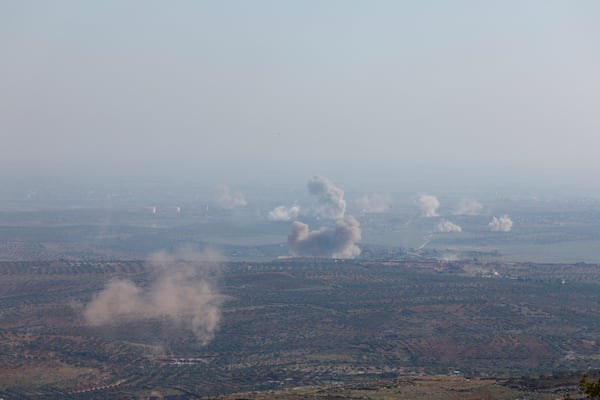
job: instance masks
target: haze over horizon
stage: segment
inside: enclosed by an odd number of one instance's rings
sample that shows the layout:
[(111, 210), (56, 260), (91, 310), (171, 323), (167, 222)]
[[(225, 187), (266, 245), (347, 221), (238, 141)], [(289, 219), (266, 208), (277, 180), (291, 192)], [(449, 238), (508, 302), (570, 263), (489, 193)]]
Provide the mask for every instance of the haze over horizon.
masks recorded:
[(347, 187), (347, 181), (389, 180), (390, 184), (431, 179), (441, 182), (495, 180), (504, 185), (541, 181), (552, 186), (590, 186), (600, 165), (600, 119), (597, 108), (600, 103), (600, 25), (600, 3), (592, 1), (420, 2), (221, 2), (215, 1), (166, 3), (154, 1), (56, 2), (7, 1), (0, 4), (0, 48), (4, 57), (0, 67), (0, 177), (134, 177), (138, 176), (187, 177), (230, 182), (298, 182), (317, 174), (331, 177)]

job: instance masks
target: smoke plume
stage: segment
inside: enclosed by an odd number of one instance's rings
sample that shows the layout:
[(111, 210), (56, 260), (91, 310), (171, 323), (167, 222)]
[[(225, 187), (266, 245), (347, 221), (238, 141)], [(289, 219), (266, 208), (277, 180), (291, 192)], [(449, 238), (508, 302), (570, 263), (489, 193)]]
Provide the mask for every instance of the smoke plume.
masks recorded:
[(360, 198), (357, 202), (358, 207), (365, 213), (385, 213), (390, 211), (392, 207), (392, 200), (391, 196), (387, 195), (378, 194), (374, 194), (370, 196), (366, 195)]
[(268, 215), (268, 219), (272, 221), (289, 221), (296, 218), (299, 214), (300, 208), (296, 203), (291, 206), (279, 206), (270, 211)]
[(504, 215), (499, 218), (495, 216), (494, 216), (492, 220), (488, 225), (491, 230), (497, 232), (507, 232), (511, 231), (513, 225), (513, 221), (511, 219), (508, 215)]
[(424, 217), (433, 217), (437, 216), (437, 209), (439, 208), (440, 204), (437, 198), (433, 195), (423, 194), (419, 198), (417, 203)]
[(148, 286), (140, 286), (129, 280), (113, 280), (87, 304), (83, 314), (87, 323), (93, 326), (108, 325), (115, 325), (123, 322), (140, 321), (151, 319), (165, 319), (179, 328), (192, 331), (201, 344), (206, 344), (213, 338), (221, 317), (220, 305), (223, 299), (216, 289), (212, 278), (217, 270), (216, 256), (210, 253), (202, 253), (191, 250), (182, 250), (174, 254), (163, 252), (156, 253), (147, 260), (146, 265), (152, 272), (153, 279)]
[(444, 219), (437, 224), (436, 229), (439, 232), (447, 233), (448, 232), (462, 232), (462, 230), (461, 226)]
[(344, 191), (341, 189), (333, 185), (328, 179), (318, 176), (314, 176), (308, 183), (309, 193), (318, 197), (319, 204), (318, 215), (324, 218), (335, 219), (343, 218), (346, 210), (346, 202), (344, 199)]
[(217, 188), (216, 194), (214, 199), (216, 204), (219, 208), (226, 209), (230, 209), (247, 206), (247, 202), (243, 195), (238, 192), (232, 192), (228, 186), (224, 185), (219, 185)]
[(481, 203), (475, 199), (467, 198), (462, 198), (459, 202), (454, 211), (454, 215), (469, 215), (473, 216), (475, 215), (479, 215), (483, 209), (483, 207)]
[(360, 248), (354, 243), (361, 239), (361, 235), (360, 224), (354, 217), (349, 215), (342, 219), (338, 220), (333, 228), (324, 228), (314, 231), (310, 231), (308, 225), (298, 221), (295, 221), (292, 226), (292, 231), (288, 237), (288, 243), (295, 254), (301, 256), (309, 256), (339, 258), (351, 258), (360, 255)]

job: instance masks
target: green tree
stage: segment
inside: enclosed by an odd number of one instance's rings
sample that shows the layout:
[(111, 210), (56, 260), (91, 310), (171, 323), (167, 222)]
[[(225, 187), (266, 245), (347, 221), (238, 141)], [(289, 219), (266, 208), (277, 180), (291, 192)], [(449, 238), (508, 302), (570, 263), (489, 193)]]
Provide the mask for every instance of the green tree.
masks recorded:
[(579, 386), (588, 399), (600, 399), (600, 375), (597, 381), (595, 381), (588, 379), (588, 376), (585, 372), (579, 382)]

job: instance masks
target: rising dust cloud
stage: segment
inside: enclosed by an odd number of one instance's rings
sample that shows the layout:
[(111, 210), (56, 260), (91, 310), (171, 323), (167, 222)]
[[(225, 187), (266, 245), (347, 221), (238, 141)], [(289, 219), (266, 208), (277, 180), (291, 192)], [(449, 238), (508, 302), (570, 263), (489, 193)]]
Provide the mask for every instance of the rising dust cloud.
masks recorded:
[(293, 219), (297, 218), (300, 212), (300, 208), (296, 203), (291, 206), (287, 206), (283, 205), (277, 207), (270, 211), (268, 215), (268, 219), (272, 221), (289, 221)]
[(224, 185), (218, 185), (214, 199), (215, 204), (218, 208), (227, 209), (232, 209), (246, 206), (247, 202), (245, 198), (241, 193), (237, 192), (233, 192), (228, 186)]
[(445, 233), (454, 232), (462, 232), (462, 228), (461, 226), (450, 221), (445, 219), (444, 219), (438, 223), (436, 227), (436, 231), (439, 232)]
[(337, 220), (333, 228), (322, 228), (311, 232), (307, 224), (297, 221), (292, 224), (292, 231), (288, 237), (288, 242), (293, 252), (297, 255), (336, 258), (351, 258), (360, 255), (361, 249), (354, 243), (361, 239), (360, 223), (352, 216), (348, 215), (342, 219)]
[(129, 280), (114, 280), (107, 285), (105, 289), (96, 295), (84, 310), (84, 319), (91, 326), (114, 325), (124, 322), (139, 321), (151, 319), (166, 319), (179, 328), (193, 332), (200, 344), (206, 344), (213, 338), (220, 321), (222, 296), (218, 292), (214, 283), (214, 276), (218, 269), (218, 255), (208, 252), (201, 253), (191, 250), (181, 250), (175, 253), (160, 252), (153, 255), (147, 260), (146, 265), (152, 272), (153, 278), (148, 286), (141, 286)]
[(478, 215), (482, 212), (483, 208), (482, 204), (478, 200), (470, 198), (462, 198), (459, 202), (454, 211), (454, 215), (466, 215), (473, 216)]
[(299, 256), (338, 258), (351, 258), (360, 255), (361, 250), (355, 243), (361, 239), (361, 233), (360, 224), (356, 218), (350, 215), (345, 215), (346, 203), (343, 190), (335, 186), (327, 179), (323, 177), (315, 176), (308, 183), (308, 189), (311, 194), (318, 197), (319, 205), (317, 216), (329, 219), (335, 219), (334, 226), (323, 227), (311, 231), (308, 224), (298, 221), (293, 222), (291, 232), (288, 236), (288, 244), (293, 254)]
[(441, 204), (435, 196), (426, 194), (422, 194), (418, 199), (417, 204), (421, 211), (423, 217), (433, 217), (438, 216), (437, 210)]
[(318, 215), (321, 217), (331, 219), (338, 219), (343, 218), (346, 210), (346, 203), (343, 190), (333, 185), (328, 179), (318, 176), (314, 176), (308, 183), (308, 189), (311, 194), (317, 196), (319, 203)]
[(491, 231), (500, 232), (510, 232), (513, 226), (513, 222), (511, 218), (507, 215), (502, 215), (504, 216), (498, 217), (494, 216), (491, 221), (488, 225)]

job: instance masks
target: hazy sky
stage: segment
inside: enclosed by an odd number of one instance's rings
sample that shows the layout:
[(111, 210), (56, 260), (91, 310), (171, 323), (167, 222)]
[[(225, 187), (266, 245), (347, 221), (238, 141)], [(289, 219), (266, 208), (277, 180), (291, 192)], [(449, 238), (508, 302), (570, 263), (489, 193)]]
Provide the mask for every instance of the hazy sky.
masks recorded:
[(600, 1), (162, 1), (5, 1), (0, 2), (0, 163), (2, 175), (31, 174), (107, 174), (226, 175), (244, 177), (254, 173), (283, 177), (295, 170), (301, 175), (374, 172), (412, 173), (423, 167), (483, 170), (508, 168), (515, 174), (550, 171), (566, 181), (576, 176), (596, 177), (600, 159)]

